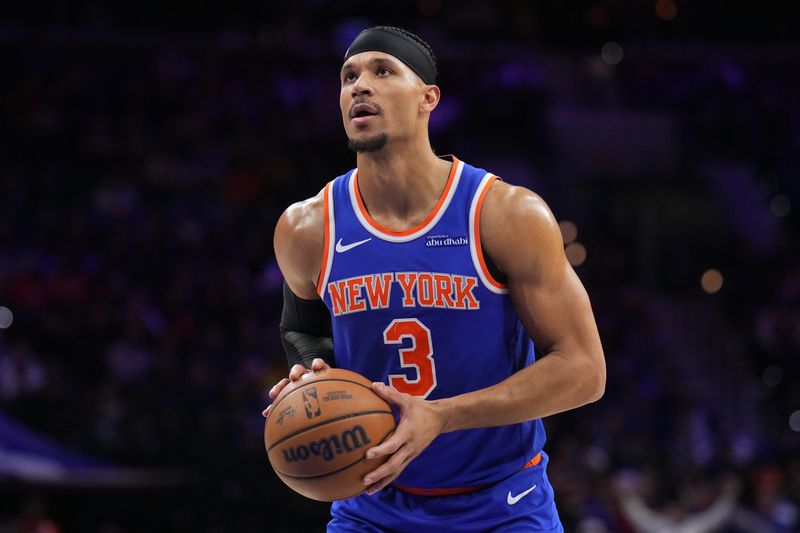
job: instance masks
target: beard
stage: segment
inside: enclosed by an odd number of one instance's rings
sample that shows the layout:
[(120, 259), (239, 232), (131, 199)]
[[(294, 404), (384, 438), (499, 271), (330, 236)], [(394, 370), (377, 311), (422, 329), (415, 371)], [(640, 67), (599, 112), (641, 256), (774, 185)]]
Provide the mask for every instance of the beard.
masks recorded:
[(373, 137), (363, 140), (355, 140), (348, 137), (348, 146), (352, 151), (357, 153), (372, 152), (376, 152), (384, 148), (388, 141), (388, 136), (386, 132), (380, 133)]

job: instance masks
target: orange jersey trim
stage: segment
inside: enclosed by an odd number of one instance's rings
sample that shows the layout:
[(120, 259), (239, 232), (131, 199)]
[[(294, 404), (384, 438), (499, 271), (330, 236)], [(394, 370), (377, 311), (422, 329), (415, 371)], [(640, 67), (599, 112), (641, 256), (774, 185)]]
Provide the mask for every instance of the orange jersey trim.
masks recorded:
[(327, 269), (330, 244), (330, 227), (329, 198), (331, 185), (330, 181), (325, 187), (323, 192), (324, 214), (323, 220), (324, 232), (323, 253), (319, 276), (316, 289), (321, 298), (323, 294), (323, 286)]
[(473, 237), (480, 266), (487, 280), (497, 289), (507, 289), (507, 285), (499, 282), (492, 276), (485, 262), (480, 236), (480, 222), (482, 206), (485, 197), (494, 181), (499, 178), (496, 176), (492, 176), (485, 185), (479, 196), (474, 216), (475, 220), (473, 230), (474, 234)]
[(358, 172), (355, 173), (354, 182), (355, 194), (359, 209), (365, 220), (375, 229), (388, 235), (396, 237), (402, 237), (410, 235), (421, 230), (433, 220), (443, 205), (453, 184), (459, 161), (454, 155), (453, 157), (452, 167), (444, 189), (441, 194), (436, 205), (423, 222), (413, 228), (402, 231), (395, 231), (384, 227), (377, 223), (369, 214), (364, 204), (360, 191), (358, 181)]
[[(470, 487), (438, 488), (422, 488), (412, 487), (396, 484), (391, 484), (397, 489), (408, 493), (423, 496), (449, 496), (472, 493), (490, 486), (493, 484), (486, 484)], [(536, 466), (541, 463), (541, 453), (537, 453), (533, 458), (524, 465), (519, 471)]]

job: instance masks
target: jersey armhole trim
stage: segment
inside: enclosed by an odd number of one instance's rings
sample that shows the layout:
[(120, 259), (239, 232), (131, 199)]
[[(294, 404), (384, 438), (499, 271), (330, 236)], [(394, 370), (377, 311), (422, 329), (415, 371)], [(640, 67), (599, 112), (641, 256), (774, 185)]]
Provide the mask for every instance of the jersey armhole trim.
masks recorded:
[(482, 205), (486, 195), (493, 182), (500, 178), (487, 172), (482, 179), (476, 191), (471, 204), (469, 217), (470, 245), (470, 251), (474, 266), (482, 282), (487, 289), (496, 294), (508, 294), (507, 285), (496, 280), (491, 274), (484, 259), (480, 236), (480, 221)]
[(324, 234), (323, 253), (318, 281), (316, 289), (321, 299), (324, 299), (325, 288), (330, 274), (334, 252), (333, 248), (335, 239), (335, 222), (333, 205), (332, 184), (334, 182), (329, 182), (325, 187), (323, 192), (324, 214), (323, 218)]

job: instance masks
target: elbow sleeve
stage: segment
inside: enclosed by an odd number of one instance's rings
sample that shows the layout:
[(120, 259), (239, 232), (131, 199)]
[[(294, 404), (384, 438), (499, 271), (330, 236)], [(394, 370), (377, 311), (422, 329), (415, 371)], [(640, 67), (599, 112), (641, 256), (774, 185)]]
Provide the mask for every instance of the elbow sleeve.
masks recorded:
[(331, 319), (327, 308), (321, 300), (307, 300), (297, 297), (284, 282), (283, 291), (283, 298), (284, 302), (280, 325), (281, 341), (287, 356), (289, 368), (296, 364), (302, 364), (309, 368), (314, 358), (321, 358), (331, 366), (335, 366)]

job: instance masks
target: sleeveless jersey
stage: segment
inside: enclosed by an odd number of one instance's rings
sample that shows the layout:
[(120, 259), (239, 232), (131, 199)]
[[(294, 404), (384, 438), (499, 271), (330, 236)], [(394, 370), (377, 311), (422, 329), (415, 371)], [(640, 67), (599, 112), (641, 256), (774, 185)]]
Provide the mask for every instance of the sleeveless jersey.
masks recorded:
[[(335, 179), (324, 187), (325, 248), (317, 290), (332, 315), (335, 360), (338, 367), (353, 370), (374, 381), (382, 381), (404, 392), (431, 400), (459, 395), (496, 384), (534, 361), (534, 348), (511, 304), (507, 288), (492, 277), (484, 262), (479, 235), (481, 203), (496, 176), (453, 158), (453, 165), (445, 188), (432, 213), (417, 227), (400, 233), (381, 227), (369, 216), (359, 192), (357, 168)], [(513, 474), (541, 450), (546, 439), (542, 423), (539, 419), (521, 424), (459, 431), (439, 435), (423, 453), (408, 465), (396, 482), (405, 486), (424, 488), (469, 487), (493, 483)]]

